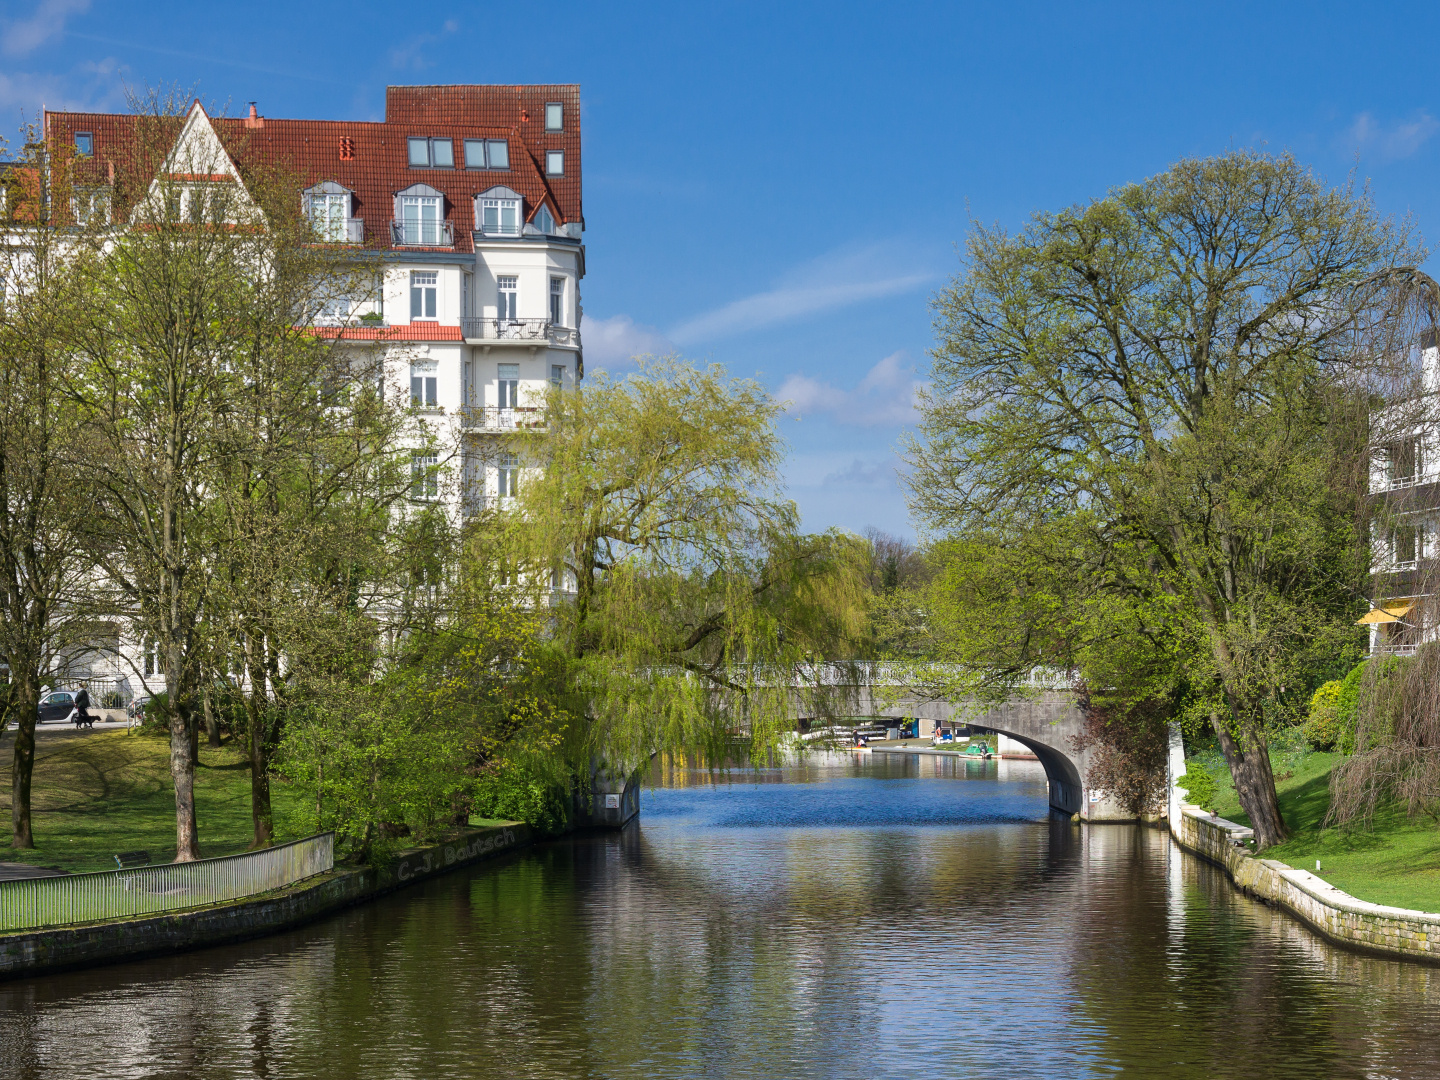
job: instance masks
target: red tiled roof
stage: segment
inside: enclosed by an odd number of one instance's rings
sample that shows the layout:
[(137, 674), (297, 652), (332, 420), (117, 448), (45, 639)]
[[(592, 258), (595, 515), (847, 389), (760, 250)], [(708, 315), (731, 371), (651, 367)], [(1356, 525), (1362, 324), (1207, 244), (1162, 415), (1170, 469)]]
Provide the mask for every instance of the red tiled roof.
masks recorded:
[[(542, 201), (548, 202), (560, 223), (582, 222), (579, 87), (573, 84), (502, 86), (388, 86), (384, 122), (225, 118), (211, 118), (215, 129), (242, 167), (251, 164), (292, 168), (305, 187), (331, 180), (354, 192), (352, 214), (364, 221), (366, 245), (389, 247), (394, 193), (421, 182), (444, 193), (446, 220), (453, 224), (457, 250), (473, 250), (474, 196), (494, 186), (507, 186), (526, 198), (525, 213), (532, 216)], [(75, 132), (92, 132), (94, 160), (80, 164), (80, 169), (99, 175), (129, 161), (137, 118), (129, 114), (45, 112), (45, 137), (52, 146), (72, 146)], [(509, 170), (487, 170), (408, 168), (407, 140), (411, 136), (455, 139), (455, 159), (463, 164), (463, 138), (506, 138), (509, 143)], [(564, 177), (547, 177), (542, 170), (546, 150), (564, 150)], [(563, 103), (563, 132), (545, 132), (545, 104)], [(341, 139), (354, 158), (341, 159)]]

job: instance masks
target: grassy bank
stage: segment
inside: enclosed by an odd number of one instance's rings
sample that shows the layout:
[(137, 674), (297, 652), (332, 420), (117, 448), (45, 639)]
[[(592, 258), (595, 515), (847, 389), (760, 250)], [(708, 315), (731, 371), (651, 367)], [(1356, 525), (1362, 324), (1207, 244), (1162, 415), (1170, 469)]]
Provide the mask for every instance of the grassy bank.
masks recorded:
[[(0, 841), (0, 861), (20, 862), (77, 872), (115, 868), (114, 853), (147, 849), (156, 863), (172, 861), (175, 853), (175, 809), (169, 770), (167, 738), (121, 731), (104, 731), (87, 735), (42, 737), (38, 742), (32, 789), (33, 829), (37, 847), (31, 851), (9, 848), (12, 749), (7, 739), (0, 775), (0, 823), (6, 839)], [(252, 838), (248, 764), (239, 749), (228, 745), (218, 749), (202, 747), (194, 784), (202, 856), (211, 857), (245, 851)], [(282, 784), (271, 787), (278, 819), (291, 795)]]
[[(1391, 808), (1377, 814), (1371, 830), (1320, 829), (1328, 809), (1331, 770), (1343, 757), (1338, 754), (1281, 749), (1272, 754), (1281, 810), (1293, 836), (1285, 843), (1267, 850), (1263, 857), (1316, 873), (1316, 860), (1321, 862), (1320, 876), (1351, 895), (1370, 902), (1428, 911), (1440, 911), (1440, 828), (1431, 819), (1408, 820), (1402, 811)], [(1207, 754), (1198, 756), (1222, 784), (1215, 806), (1221, 816), (1248, 825), (1248, 816), (1241, 810), (1225, 767)]]

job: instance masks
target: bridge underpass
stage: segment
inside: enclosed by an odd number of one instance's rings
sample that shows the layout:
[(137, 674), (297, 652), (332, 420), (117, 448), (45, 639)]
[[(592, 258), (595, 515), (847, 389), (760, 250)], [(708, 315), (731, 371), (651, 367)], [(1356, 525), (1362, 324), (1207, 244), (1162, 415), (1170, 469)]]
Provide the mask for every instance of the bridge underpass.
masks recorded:
[(869, 688), (860, 688), (853, 702), (855, 716), (929, 720), (937, 725), (962, 726), (1004, 735), (1028, 748), (1040, 761), (1047, 777), (1050, 808), (1092, 822), (1135, 820), (1133, 815), (1103, 790), (1090, 787), (1086, 781), (1092, 761), (1091, 750), (1077, 751), (1073, 743), (1082, 730), (1082, 718), (1073, 692), (1046, 691), (984, 709), (972, 702), (955, 704), (906, 693), (877, 694)]

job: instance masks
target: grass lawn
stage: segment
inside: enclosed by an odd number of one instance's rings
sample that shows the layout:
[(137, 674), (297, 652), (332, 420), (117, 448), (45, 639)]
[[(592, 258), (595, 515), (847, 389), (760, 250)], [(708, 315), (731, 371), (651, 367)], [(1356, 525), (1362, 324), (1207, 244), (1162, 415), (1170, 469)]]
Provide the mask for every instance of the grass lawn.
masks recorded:
[[(1319, 828), (1328, 810), (1330, 771), (1343, 757), (1337, 753), (1293, 752), (1272, 753), (1282, 814), (1293, 835), (1289, 841), (1266, 850), (1262, 855), (1315, 873), (1351, 895), (1370, 902), (1433, 912), (1440, 911), (1440, 825), (1427, 818), (1408, 820), (1402, 810), (1390, 809), (1377, 813), (1372, 831)], [(1206, 756), (1202, 758), (1222, 783), (1216, 806), (1220, 816), (1248, 825), (1249, 819), (1240, 808), (1224, 765), (1216, 769)], [(1322, 870), (1315, 871), (1317, 858)]]
[[(173, 861), (175, 850), (175, 812), (168, 757), (168, 738), (115, 730), (72, 736), (43, 736), (38, 740), (32, 790), (33, 831), (37, 848), (19, 851), (0, 840), (0, 861), (20, 862), (77, 872), (115, 869), (114, 853), (147, 849), (156, 863)], [(229, 745), (214, 750), (202, 746), (194, 783), (202, 857), (226, 855), (246, 850), (252, 838), (249, 770), (241, 749)], [(7, 739), (0, 776), (0, 825), (9, 833), (13, 745)], [(271, 784), (278, 828), (291, 792), (282, 784)]]

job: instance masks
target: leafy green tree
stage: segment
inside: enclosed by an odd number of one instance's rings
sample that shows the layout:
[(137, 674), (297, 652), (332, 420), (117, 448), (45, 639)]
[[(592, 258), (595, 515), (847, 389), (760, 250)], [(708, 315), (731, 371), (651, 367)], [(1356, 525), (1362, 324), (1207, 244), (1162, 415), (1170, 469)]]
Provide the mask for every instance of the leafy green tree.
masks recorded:
[(71, 329), (86, 300), (85, 281), (69, 264), (78, 229), (72, 206), (74, 157), (63, 152), (48, 161), (37, 131), (26, 131), (22, 155), (10, 165), (0, 219), (0, 465), (0, 652), (8, 665), (0, 727), (15, 726), (12, 774), (12, 846), (34, 848), (30, 798), (38, 704), (47, 681), (63, 678), (67, 658), (86, 645), (94, 614), (83, 555), (88, 510), (77, 480), (77, 466), (84, 453), (77, 417), (64, 392), (75, 364)]
[(1364, 489), (1366, 398), (1351, 390), (1379, 273), (1416, 261), (1408, 233), (1378, 218), (1366, 194), (1328, 188), (1290, 158), (1238, 152), (1211, 159), (1182, 161), (1160, 175), (1083, 206), (1037, 216), (1019, 235), (978, 227), (969, 239), (967, 270), (938, 298), (933, 388), (922, 398), (922, 435), (911, 445), (914, 505), (931, 527), (965, 545), (981, 537), (1021, 570), (1054, 578), (1043, 562), (1056, 553), (1072, 571), (1021, 599), (1029, 618), (994, 630), (998, 652), (1020, 668), (1074, 648), (1074, 639), (1045, 626), (1044, 608), (1067, 602), (1075, 586), (1094, 598), (1113, 597), (1126, 615), (1164, 612), (1163, 626), (1143, 629), (1167, 654), (1176, 649), (1193, 709), (1209, 717), (1261, 847), (1285, 837), (1267, 753), (1266, 725), (1303, 708), (1312, 656), (1348, 640), (1368, 556), (1356, 496)]
[(775, 425), (780, 407), (759, 385), (676, 359), (650, 360), (626, 378), (595, 375), (579, 388), (550, 394), (546, 432), (515, 444), (525, 470), (516, 513), (483, 523), (474, 540), (477, 564), (493, 549), (518, 589), (529, 590), (533, 603), (551, 605), (554, 694), (585, 720), (572, 728), (570, 753), (630, 770), (657, 750), (693, 750), (716, 760), (734, 752), (740, 735), (761, 755), (793, 728), (796, 704), (815, 718), (831, 713), (843, 695), (822, 666), (851, 660), (864, 637), (866, 546), (856, 538), (835, 533), (802, 535), (794, 506), (780, 496), (776, 480), (783, 450)]

